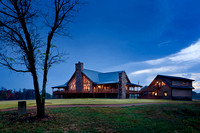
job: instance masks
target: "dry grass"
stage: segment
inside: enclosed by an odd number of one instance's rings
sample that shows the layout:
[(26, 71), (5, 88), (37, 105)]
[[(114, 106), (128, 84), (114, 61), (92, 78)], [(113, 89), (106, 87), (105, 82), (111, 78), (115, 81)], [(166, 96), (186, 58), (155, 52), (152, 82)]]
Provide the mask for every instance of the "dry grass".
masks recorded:
[[(170, 100), (152, 99), (104, 99), (88, 98), (90, 99), (87, 98), (83, 99), (50, 99), (46, 100), (46, 105), (62, 105), (79, 104), (123, 104), (140, 103), (200, 103), (200, 101), (178, 101)], [(17, 108), (18, 104), (18, 100), (15, 100), (11, 101), (0, 101), (0, 109)], [(27, 107), (36, 106), (36, 104), (35, 100), (25, 100), (27, 101)]]

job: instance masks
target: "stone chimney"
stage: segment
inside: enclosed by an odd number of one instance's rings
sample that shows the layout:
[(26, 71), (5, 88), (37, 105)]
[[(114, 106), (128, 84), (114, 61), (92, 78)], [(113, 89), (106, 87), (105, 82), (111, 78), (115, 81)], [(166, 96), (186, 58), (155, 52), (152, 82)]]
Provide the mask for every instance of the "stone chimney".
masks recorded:
[(76, 70), (84, 71), (83, 70), (83, 62), (82, 64), (79, 60), (78, 64), (77, 62), (75, 66)]
[(79, 60), (79, 62), (75, 64), (75, 67), (76, 71), (75, 69), (76, 72), (75, 76), (76, 80), (76, 90), (82, 90), (82, 76), (83, 66), (83, 62), (82, 64)]
[(119, 90), (118, 94), (118, 98), (121, 99), (126, 99), (126, 85), (127, 79), (126, 78), (126, 74), (123, 70), (123, 72), (119, 73), (119, 83), (120, 81), (119, 86), (118, 90), (119, 88), (118, 92)]

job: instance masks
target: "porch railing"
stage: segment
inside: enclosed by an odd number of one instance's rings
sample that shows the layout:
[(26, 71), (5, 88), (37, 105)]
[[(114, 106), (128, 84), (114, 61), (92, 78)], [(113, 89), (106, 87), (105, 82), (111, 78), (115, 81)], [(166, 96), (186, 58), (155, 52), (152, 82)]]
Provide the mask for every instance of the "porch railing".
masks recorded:
[[(53, 94), (56, 95), (70, 93), (118, 93), (118, 89), (106, 89), (108, 90), (100, 89), (96, 89), (94, 90), (61, 90), (53, 91)], [(129, 94), (136, 94), (140, 93), (140, 91), (130, 90), (126, 90), (126, 93)]]
[(53, 91), (53, 94), (58, 94), (73, 93), (118, 93), (118, 90), (117, 89), (113, 89), (107, 90), (100, 89), (98, 90), (61, 90)]

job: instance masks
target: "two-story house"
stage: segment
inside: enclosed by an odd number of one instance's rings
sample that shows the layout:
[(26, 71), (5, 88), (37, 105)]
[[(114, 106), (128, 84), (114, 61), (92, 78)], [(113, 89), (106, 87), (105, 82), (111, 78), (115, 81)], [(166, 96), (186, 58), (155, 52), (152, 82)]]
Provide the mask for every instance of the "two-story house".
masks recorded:
[(147, 88), (141, 90), (141, 94), (142, 98), (152, 98), (173, 99), (188, 100), (192, 100), (192, 89), (194, 89), (193, 85), (192, 87), (192, 82), (195, 80), (179, 77), (171, 76), (157, 75), (156, 77)]

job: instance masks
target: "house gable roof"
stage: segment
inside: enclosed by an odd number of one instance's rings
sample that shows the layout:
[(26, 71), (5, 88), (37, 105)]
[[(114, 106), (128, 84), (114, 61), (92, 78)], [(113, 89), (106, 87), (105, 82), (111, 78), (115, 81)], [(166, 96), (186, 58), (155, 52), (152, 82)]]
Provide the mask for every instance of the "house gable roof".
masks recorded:
[(157, 77), (166, 78), (173, 80), (177, 80), (190, 81), (194, 81), (194, 80), (186, 78), (173, 76), (159, 75), (157, 75)]
[(91, 80), (95, 83), (97, 84), (101, 84), (114, 83), (119, 83), (119, 73), (124, 72), (124, 71), (108, 72), (104, 73), (91, 70), (86, 69), (85, 68), (82, 72)]
[[(108, 84), (119, 83), (119, 74), (123, 72), (124, 72), (126, 71), (122, 71), (108, 72), (104, 73), (92, 70), (87, 69), (83, 69), (85, 70), (82, 70), (82, 73), (94, 83), (97, 84)], [(69, 81), (62, 85), (51, 87), (54, 88), (58, 88), (67, 87), (67, 85), (69, 82), (73, 77), (75, 73), (75, 71), (72, 77), (71, 77)], [(127, 75), (126, 75), (128, 82), (127, 80), (128, 85), (133, 85), (141, 87), (142, 86), (131, 83)]]
[(94, 71), (92, 70), (84, 69), (82, 72), (91, 80), (94, 82), (99, 82), (99, 75), (101, 72)]
[(101, 73), (99, 75), (99, 82), (96, 83), (99, 84), (106, 82), (115, 83), (119, 83), (119, 73), (122, 73), (124, 71), (117, 71), (115, 72)]

